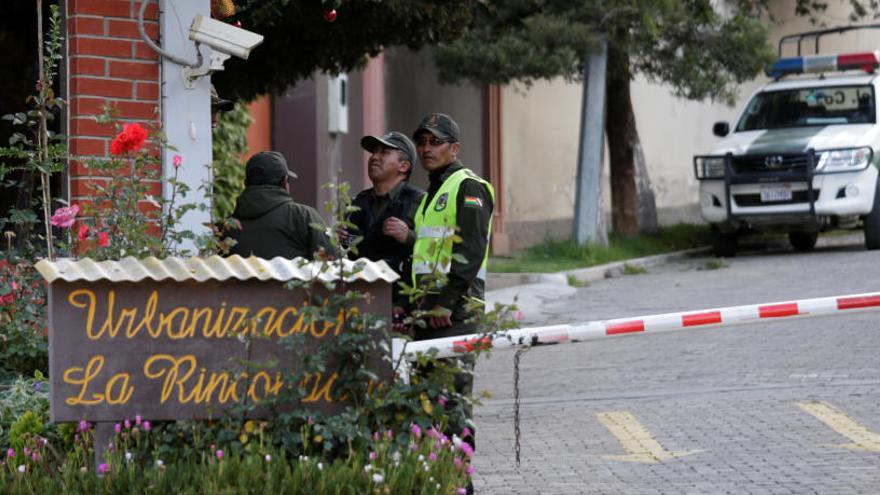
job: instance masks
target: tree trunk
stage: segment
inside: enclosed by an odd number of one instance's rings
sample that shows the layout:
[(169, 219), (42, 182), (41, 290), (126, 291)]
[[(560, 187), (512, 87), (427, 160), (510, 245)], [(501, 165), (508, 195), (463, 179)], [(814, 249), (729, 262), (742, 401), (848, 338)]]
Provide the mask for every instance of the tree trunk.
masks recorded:
[(609, 48), (607, 88), (607, 111), (606, 130), (609, 146), (611, 195), (612, 209), (612, 229), (619, 234), (634, 234), (640, 232), (653, 232), (657, 230), (656, 209), (654, 198), (636, 126), (630, 91), (630, 81), (631, 77), (628, 54), (611, 44)]

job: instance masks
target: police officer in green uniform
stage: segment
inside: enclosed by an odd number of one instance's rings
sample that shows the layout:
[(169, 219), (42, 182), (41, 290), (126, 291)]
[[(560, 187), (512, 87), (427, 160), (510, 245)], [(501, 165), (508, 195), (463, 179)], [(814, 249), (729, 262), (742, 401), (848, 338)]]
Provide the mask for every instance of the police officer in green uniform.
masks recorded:
[(262, 151), (251, 157), (246, 166), (245, 189), (237, 199), (233, 216), (241, 225), (241, 229), (234, 229), (228, 234), (237, 242), (230, 250), (230, 254), (237, 254), (244, 257), (253, 256), (269, 259), (279, 256), (290, 259), (297, 257), (312, 259), (315, 252), (322, 249), (331, 254), (333, 249), (325, 232), (314, 228), (312, 224), (324, 225), (324, 220), (314, 208), (295, 202), (288, 192), (288, 177), (297, 177), (289, 168), (283, 154), (273, 151)]
[[(416, 239), (413, 251), (413, 283), (427, 288), (429, 292), (422, 308), (432, 310), (427, 320), (427, 328), (415, 328), (415, 340), (433, 339), (478, 332), (477, 324), (466, 321), (474, 315), (468, 311), (469, 299), (483, 299), (494, 201), (494, 188), (490, 184), (462, 165), (457, 157), (461, 148), (459, 125), (446, 114), (430, 114), (423, 119), (413, 134), (421, 164), (429, 173), (429, 187), (419, 206), (415, 218)], [(474, 355), (465, 355), (454, 359), (459, 370), (455, 377), (455, 388), (458, 393), (468, 396), (472, 393), (474, 360)], [(466, 424), (475, 435), (471, 406), (463, 405), (464, 417), (451, 418), (450, 433), (460, 433)], [(473, 486), (469, 483), (466, 493), (473, 493)], [(436, 286), (430, 283), (431, 279), (441, 282)], [(475, 445), (475, 437), (465, 439)], [(462, 242), (454, 242), (454, 236), (460, 238)], [(446, 276), (436, 278), (438, 272)]]
[[(461, 148), (459, 125), (446, 114), (428, 114), (421, 122), (413, 134), (421, 164), (429, 174), (429, 187), (419, 206), (415, 219), (416, 240), (413, 251), (413, 283), (419, 285), (434, 272), (446, 274), (446, 283), (430, 290), (423, 308), (433, 310), (426, 329), (417, 329), (415, 340), (432, 339), (474, 333), (477, 328), (465, 320), (473, 316), (466, 309), (469, 298), (483, 299), (494, 201), (494, 189), (489, 183), (462, 165), (457, 157)], [(453, 242), (453, 235), (461, 237), (461, 242)]]

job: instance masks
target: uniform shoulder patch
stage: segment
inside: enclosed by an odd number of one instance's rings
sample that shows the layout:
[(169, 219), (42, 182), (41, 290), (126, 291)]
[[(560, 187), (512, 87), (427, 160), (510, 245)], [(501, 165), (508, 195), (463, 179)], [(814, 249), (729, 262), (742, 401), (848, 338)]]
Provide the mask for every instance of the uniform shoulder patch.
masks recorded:
[(435, 211), (441, 211), (445, 209), (447, 205), (448, 199), (448, 193), (442, 193), (437, 199), (436, 203), (434, 207)]
[(483, 207), (483, 203), (481, 198), (474, 196), (464, 196), (463, 206), (481, 208)]

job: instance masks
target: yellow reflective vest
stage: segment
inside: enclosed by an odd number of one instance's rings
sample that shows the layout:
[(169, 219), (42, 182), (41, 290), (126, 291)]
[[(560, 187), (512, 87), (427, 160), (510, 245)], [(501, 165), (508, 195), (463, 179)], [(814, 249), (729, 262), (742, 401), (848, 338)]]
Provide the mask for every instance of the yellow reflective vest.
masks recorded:
[[(462, 182), (467, 179), (475, 180), (486, 186), (494, 204), (495, 194), (492, 185), (465, 167), (451, 174), (443, 183), (431, 199), (426, 209), (427, 194), (423, 197), (415, 217), (415, 227), (416, 239), (413, 251), (413, 284), (415, 285), (419, 276), (432, 273), (448, 274), (451, 266), (456, 227), (458, 196)], [(488, 240), (477, 279), (485, 280), (489, 249)], [(491, 237), (491, 218), (487, 234)]]

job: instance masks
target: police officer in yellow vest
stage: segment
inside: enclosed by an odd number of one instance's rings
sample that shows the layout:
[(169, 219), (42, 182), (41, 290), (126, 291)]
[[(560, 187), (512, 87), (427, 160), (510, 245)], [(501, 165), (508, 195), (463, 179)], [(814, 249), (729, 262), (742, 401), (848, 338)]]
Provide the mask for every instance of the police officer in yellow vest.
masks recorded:
[[(468, 298), (483, 299), (491, 228), (491, 219), (494, 202), (494, 189), (490, 184), (463, 166), (457, 157), (461, 148), (459, 125), (446, 114), (428, 114), (412, 134), (421, 164), (429, 172), (430, 185), (415, 215), (415, 244), (413, 250), (413, 281), (415, 285), (423, 284), (425, 278), (436, 272), (446, 274), (446, 282), (430, 291), (426, 302), (422, 307), (433, 311), (434, 316), (428, 318), (428, 328), (416, 330), (415, 340), (439, 338), (476, 332), (476, 327), (465, 322), (471, 315), (466, 310)], [(462, 242), (453, 242), (453, 236), (459, 237)]]

